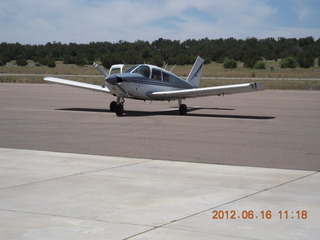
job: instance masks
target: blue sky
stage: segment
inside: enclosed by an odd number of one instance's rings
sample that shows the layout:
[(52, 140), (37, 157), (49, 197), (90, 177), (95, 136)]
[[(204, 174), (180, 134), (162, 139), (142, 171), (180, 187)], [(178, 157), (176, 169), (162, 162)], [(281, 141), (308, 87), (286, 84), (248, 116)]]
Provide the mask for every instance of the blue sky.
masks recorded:
[(262, 38), (275, 37), (298, 38), (312, 36), (316, 39), (320, 38), (320, 0), (188, 0), (46, 0), (0, 0), (0, 42), (19, 42), (25, 44), (42, 44), (55, 41), (65, 43), (73, 42), (80, 43), (85, 43), (101, 41), (117, 42), (121, 40), (133, 42), (137, 40), (145, 40), (152, 41), (161, 37), (167, 39), (179, 40), (208, 38), (212, 39), (233, 37), (239, 39), (250, 37)]

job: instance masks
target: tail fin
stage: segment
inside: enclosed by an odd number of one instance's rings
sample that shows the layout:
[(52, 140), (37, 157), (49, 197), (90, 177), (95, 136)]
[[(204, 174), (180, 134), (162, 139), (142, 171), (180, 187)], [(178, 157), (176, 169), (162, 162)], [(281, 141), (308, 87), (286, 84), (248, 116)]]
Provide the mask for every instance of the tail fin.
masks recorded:
[(197, 58), (192, 68), (186, 81), (195, 87), (199, 87), (199, 85), (201, 77), (203, 67), (204, 59), (200, 58), (202, 57), (197, 57)]

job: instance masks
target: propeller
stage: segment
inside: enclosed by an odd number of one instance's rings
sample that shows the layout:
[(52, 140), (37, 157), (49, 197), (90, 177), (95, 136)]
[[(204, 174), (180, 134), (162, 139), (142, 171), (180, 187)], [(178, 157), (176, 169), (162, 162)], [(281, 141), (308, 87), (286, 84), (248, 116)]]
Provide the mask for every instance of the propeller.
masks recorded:
[(108, 74), (99, 64), (95, 63), (93, 63), (93, 65), (100, 73), (106, 77), (108, 76)]

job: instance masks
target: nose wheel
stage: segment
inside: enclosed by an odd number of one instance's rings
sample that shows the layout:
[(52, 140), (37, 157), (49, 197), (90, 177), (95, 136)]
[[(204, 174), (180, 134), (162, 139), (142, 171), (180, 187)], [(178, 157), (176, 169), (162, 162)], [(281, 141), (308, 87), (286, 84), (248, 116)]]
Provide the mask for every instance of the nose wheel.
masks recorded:
[(117, 103), (116, 101), (112, 101), (110, 104), (110, 110), (111, 112), (115, 112), (117, 116), (122, 116), (124, 112), (124, 99), (119, 97), (118, 99), (117, 97)]
[(112, 101), (110, 104), (110, 112), (115, 112), (116, 110), (117, 102), (116, 101)]
[(119, 103), (116, 105), (115, 112), (117, 116), (122, 116), (124, 112), (124, 108), (123, 103)]

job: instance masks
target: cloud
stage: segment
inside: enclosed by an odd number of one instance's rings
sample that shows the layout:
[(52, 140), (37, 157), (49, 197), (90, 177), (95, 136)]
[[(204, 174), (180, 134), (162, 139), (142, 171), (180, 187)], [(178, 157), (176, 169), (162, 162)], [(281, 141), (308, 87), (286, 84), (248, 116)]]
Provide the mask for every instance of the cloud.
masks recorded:
[[(282, 16), (289, 16), (283, 11), (289, 11), (279, 1), (263, 0), (232, 0), (228, 1), (214, 0), (152, 0), (80, 0), (76, 1), (70, 0), (16, 0), (14, 1), (0, 1), (0, 27), (2, 31), (0, 41), (28, 43), (43, 43), (55, 41), (85, 43), (96, 41), (105, 41), (116, 42), (120, 40), (133, 41), (138, 40), (147, 40), (152, 41), (161, 37), (165, 38), (181, 40), (192, 38), (224, 38), (228, 37), (243, 38), (254, 36), (258, 38), (264, 37), (268, 34), (272, 37), (282, 32), (278, 29), (289, 29)], [(306, 20), (316, 16), (311, 14), (310, 0), (295, 0), (295, 5), (300, 4), (295, 13), (296, 18), (302, 23), (298, 26), (291, 26), (294, 33), (299, 37), (306, 33), (310, 33), (315, 37), (320, 37), (318, 27), (312, 26), (313, 34)]]

